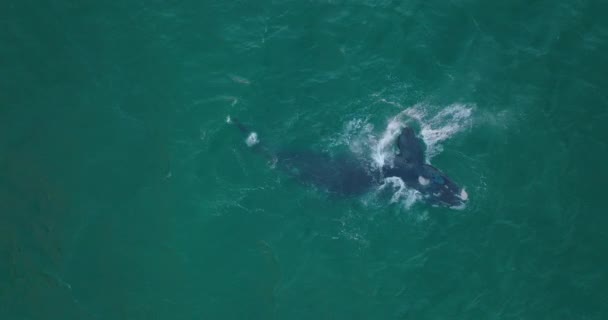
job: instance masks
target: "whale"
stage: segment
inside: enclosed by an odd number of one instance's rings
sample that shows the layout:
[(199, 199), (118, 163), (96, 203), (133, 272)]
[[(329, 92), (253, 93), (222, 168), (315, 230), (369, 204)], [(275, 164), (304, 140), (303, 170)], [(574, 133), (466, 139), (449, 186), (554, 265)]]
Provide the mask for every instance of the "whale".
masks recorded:
[(419, 192), (423, 201), (435, 206), (462, 208), (468, 202), (468, 195), (464, 188), (460, 186), (444, 173), (427, 162), (424, 142), (410, 126), (403, 126), (395, 142), (397, 151), (394, 155), (393, 160), (379, 168), (365, 159), (348, 152), (333, 154), (311, 150), (303, 150), (286, 148), (274, 150), (262, 143), (258, 137), (257, 133), (237, 119), (229, 116), (226, 123), (235, 125), (244, 136), (246, 144), (251, 150), (264, 156), (272, 166), (279, 169), (303, 184), (313, 186), (331, 195), (344, 196), (360, 196), (383, 184), (387, 178), (400, 178), (406, 186)]

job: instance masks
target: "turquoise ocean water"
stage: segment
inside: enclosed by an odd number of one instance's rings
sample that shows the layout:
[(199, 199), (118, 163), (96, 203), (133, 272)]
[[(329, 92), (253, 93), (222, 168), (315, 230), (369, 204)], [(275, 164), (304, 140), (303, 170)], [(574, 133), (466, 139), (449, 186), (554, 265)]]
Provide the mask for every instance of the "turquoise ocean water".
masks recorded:
[[(417, 319), (608, 319), (608, 221), (606, 199), (608, 144), (608, 41), (607, 2), (598, 0), (532, 1), (210, 1), (7, 1), (0, 5), (0, 319)], [(389, 182), (358, 197), (338, 197), (297, 181), (248, 148), (239, 132), (225, 122), (228, 114), (251, 126), (265, 145), (331, 153), (347, 152), (381, 163), (394, 123), (413, 123), (423, 136), (431, 162), (465, 187), (471, 200), (463, 210), (434, 207), (417, 200), (414, 193)]]

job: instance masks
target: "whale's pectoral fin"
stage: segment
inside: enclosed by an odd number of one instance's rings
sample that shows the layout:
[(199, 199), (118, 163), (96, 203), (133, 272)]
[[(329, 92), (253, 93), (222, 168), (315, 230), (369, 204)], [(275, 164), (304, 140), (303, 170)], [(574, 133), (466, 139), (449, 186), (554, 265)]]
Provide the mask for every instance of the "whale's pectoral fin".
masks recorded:
[(422, 140), (417, 137), (413, 129), (409, 127), (404, 127), (399, 136), (397, 141), (397, 145), (400, 152), (398, 156), (403, 158), (407, 162), (411, 164), (418, 165), (424, 165), (424, 144)]

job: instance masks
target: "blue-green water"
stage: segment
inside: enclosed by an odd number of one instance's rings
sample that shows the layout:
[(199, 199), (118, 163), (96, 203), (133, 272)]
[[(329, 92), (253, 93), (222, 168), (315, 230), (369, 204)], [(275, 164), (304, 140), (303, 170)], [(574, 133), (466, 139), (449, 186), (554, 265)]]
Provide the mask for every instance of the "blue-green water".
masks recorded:
[[(608, 6), (605, 1), (285, 1), (281, 2), (171, 1), (23, 1), (0, 3), (0, 319), (608, 319), (608, 222), (605, 198), (607, 143)], [(470, 200), (463, 210), (432, 207), (389, 185), (360, 197), (336, 197), (294, 180), (248, 149), (239, 133), (224, 121), (229, 114), (252, 126), (266, 145), (330, 152), (348, 151), (377, 160), (379, 142), (396, 116), (412, 121), (424, 132), (432, 162), (468, 189)]]

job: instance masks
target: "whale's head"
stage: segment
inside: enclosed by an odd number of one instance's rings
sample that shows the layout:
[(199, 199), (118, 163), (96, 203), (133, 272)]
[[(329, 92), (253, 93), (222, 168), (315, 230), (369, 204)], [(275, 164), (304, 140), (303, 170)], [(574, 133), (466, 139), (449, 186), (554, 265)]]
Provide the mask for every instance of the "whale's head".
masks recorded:
[(469, 196), (465, 189), (458, 185), (448, 177), (440, 171), (432, 166), (428, 165), (424, 165), (420, 172), (417, 183), (418, 184), (417, 188), (424, 196), (427, 201), (434, 204), (454, 208), (462, 208), (467, 203)]

